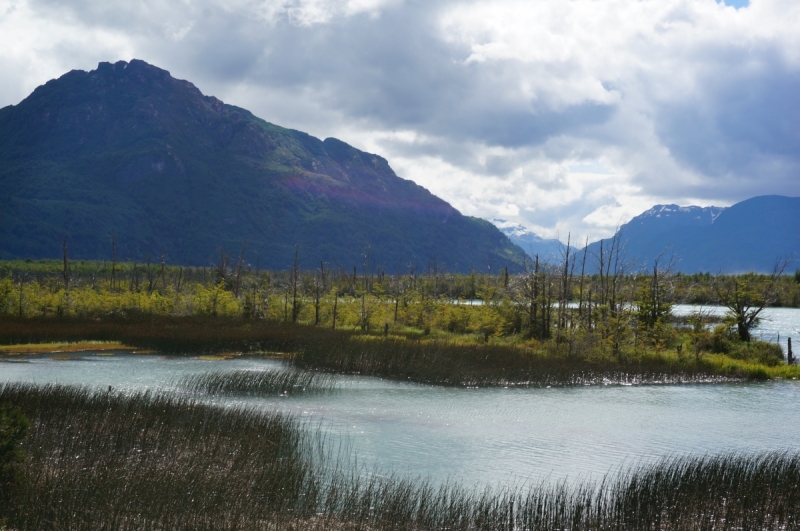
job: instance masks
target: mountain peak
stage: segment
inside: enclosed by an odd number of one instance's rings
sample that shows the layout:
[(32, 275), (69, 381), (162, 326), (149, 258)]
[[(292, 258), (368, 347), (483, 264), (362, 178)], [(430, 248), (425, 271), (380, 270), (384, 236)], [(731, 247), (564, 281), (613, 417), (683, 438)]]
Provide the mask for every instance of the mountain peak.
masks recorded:
[(501, 232), (507, 236), (511, 242), (523, 249), (528, 256), (532, 258), (538, 255), (542, 258), (549, 260), (559, 258), (567, 246), (557, 239), (545, 239), (520, 224), (509, 221), (499, 218), (493, 218), (492, 223), (499, 228)]
[(721, 212), (725, 210), (725, 207), (719, 207), (711, 206), (707, 207), (691, 206), (682, 207), (674, 204), (656, 205), (638, 216), (634, 217), (629, 223), (636, 221), (640, 223), (646, 223), (647, 218), (672, 218), (676, 223), (693, 225), (698, 224), (709, 224), (714, 222)]
[[(621, 227), (616, 236), (617, 240), (623, 244), (626, 257), (641, 266), (651, 267), (654, 261), (666, 253), (678, 260), (675, 268), (685, 273), (704, 272), (740, 273), (750, 271), (769, 272), (779, 256), (800, 255), (800, 198), (777, 196), (760, 196), (743, 201), (726, 208), (670, 205), (656, 205)], [(589, 253), (597, 256), (601, 242), (595, 242), (588, 247)], [(610, 249), (610, 240), (604, 240), (606, 249)]]
[(363, 152), (335, 138), (321, 140), (304, 133), (271, 124), (242, 109), (205, 95), (190, 82), (173, 78), (168, 71), (136, 59), (129, 61), (103, 62), (90, 72), (75, 70), (44, 84), (17, 105), (0, 109), (0, 189), (11, 192), (0, 219), (0, 258), (57, 256), (63, 236), (67, 235), (73, 257), (103, 258), (108, 255), (109, 234), (115, 232), (120, 258), (141, 259), (153, 252), (175, 263), (202, 265), (219, 260), (220, 248), (235, 254), (246, 239), (248, 259), (270, 269), (290, 267), (297, 244), (303, 265), (317, 267), (320, 260), (351, 266), (363, 262), (363, 250), (369, 246), (372, 263), (395, 269), (435, 257), (441, 267), (453, 271), (519, 266), (524, 256), (493, 226), (463, 215), (424, 188), (397, 176), (383, 157)]

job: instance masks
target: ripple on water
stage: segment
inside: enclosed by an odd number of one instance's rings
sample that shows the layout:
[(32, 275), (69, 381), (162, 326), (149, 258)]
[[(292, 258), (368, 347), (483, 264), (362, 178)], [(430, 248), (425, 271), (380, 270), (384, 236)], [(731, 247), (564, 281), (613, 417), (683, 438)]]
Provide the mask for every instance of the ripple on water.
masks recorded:
[[(375, 378), (339, 377), (339, 391), (325, 395), (214, 400), (221, 405), (245, 404), (285, 410), (308, 419), (321, 419), (321, 431), (349, 437), (361, 462), (416, 475), (462, 479), (468, 483), (551, 478), (598, 477), (625, 464), (656, 460), (668, 455), (690, 453), (716, 453), (729, 450), (766, 450), (796, 448), (800, 439), (800, 423), (796, 422), (800, 393), (800, 382), (619, 387), (615, 386), (539, 389), (458, 389), (392, 382)], [(91, 363), (54, 361), (45, 356), (29, 357), (30, 363), (2, 364), (0, 381), (29, 381), (43, 383), (85, 384), (131, 391), (147, 388), (169, 388), (182, 377), (211, 370), (263, 370), (284, 367), (281, 361), (250, 358), (214, 361), (117, 353), (109, 357), (93, 357), (91, 353), (79, 354)]]

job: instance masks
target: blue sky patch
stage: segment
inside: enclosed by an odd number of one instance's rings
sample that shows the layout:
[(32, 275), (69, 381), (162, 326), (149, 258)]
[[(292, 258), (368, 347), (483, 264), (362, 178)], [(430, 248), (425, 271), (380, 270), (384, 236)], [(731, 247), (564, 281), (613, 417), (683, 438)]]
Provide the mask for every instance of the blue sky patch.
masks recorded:
[(730, 6), (738, 9), (743, 7), (747, 7), (749, 4), (749, 0), (722, 0), (721, 2), (717, 1), (720, 3), (722, 3), (728, 6)]

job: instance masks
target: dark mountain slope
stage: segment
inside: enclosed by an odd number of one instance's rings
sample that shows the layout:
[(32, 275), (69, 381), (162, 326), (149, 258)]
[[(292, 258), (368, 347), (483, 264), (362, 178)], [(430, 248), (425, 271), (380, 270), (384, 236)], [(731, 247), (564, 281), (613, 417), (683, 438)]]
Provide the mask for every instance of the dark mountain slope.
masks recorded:
[(358, 150), (334, 138), (322, 141), (309, 135), (270, 124), (241, 109), (204, 95), (189, 82), (173, 79), (168, 72), (138, 60), (101, 64), (92, 72), (73, 71), (40, 87), (18, 105), (0, 109), (0, 198), (4, 207), (0, 216), (0, 258), (58, 257), (63, 236), (67, 236), (72, 257), (109, 258), (110, 236), (113, 230), (123, 259), (142, 259), (150, 252), (173, 263), (206, 265), (217, 259), (220, 247), (237, 256), (247, 238), (246, 260), (271, 268), (285, 268), (292, 263), (295, 243), (300, 245), (301, 262), (305, 267), (335, 260), (348, 267), (363, 263), (362, 250), (370, 245), (373, 263), (392, 269), (415, 262), (422, 268), (434, 256), (441, 267), (453, 271), (504, 267), (516, 268), (523, 260), (523, 252), (488, 222), (465, 216), (420, 186), (396, 176), (385, 159)]
[[(668, 256), (672, 254), (678, 259), (675, 269), (685, 273), (700, 272), (713, 272), (738, 273), (751, 271), (770, 272), (778, 257), (794, 256), (800, 259), (800, 198), (777, 196), (761, 196), (744, 201), (727, 208), (709, 207), (678, 207), (674, 205), (658, 205), (622, 226), (617, 235), (625, 247), (626, 257), (643, 266), (651, 267), (654, 260), (663, 252)], [(595, 242), (588, 247), (589, 255), (597, 255), (601, 243)], [(607, 249), (611, 240), (607, 238), (603, 245)]]

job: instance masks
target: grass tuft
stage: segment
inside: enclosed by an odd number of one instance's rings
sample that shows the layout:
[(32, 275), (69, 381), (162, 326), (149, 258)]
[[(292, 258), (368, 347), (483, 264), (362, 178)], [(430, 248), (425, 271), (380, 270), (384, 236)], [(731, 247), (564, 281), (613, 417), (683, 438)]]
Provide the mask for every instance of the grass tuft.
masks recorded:
[(335, 380), (332, 375), (289, 369), (291, 370), (257, 370), (214, 371), (187, 376), (178, 381), (178, 385), (196, 393), (202, 393), (214, 395), (232, 395), (255, 396), (314, 394), (330, 392), (335, 389)]

